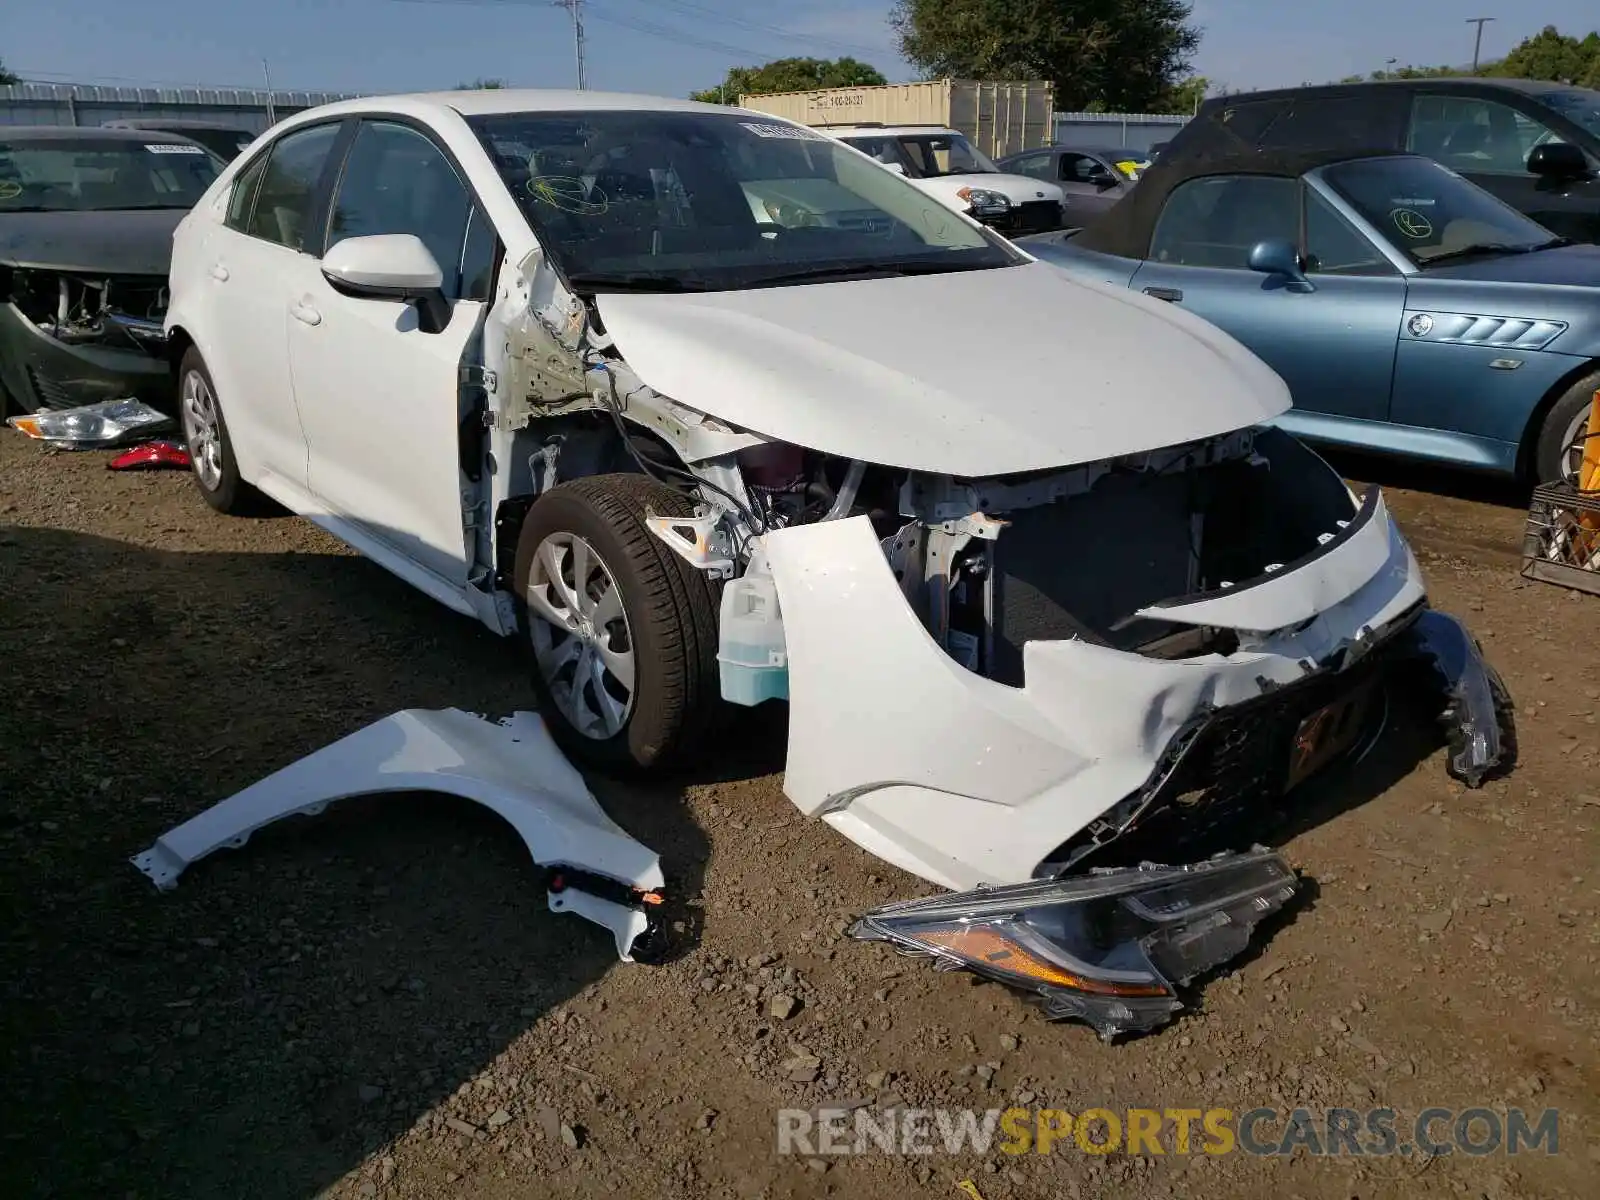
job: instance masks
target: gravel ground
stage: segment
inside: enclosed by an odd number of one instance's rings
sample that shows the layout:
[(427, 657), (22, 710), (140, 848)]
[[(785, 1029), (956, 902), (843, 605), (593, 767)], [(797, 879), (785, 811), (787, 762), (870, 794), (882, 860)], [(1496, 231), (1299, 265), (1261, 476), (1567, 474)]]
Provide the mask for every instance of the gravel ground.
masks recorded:
[[(108, 474), (101, 454), (49, 454), (11, 434), (0, 436), (0, 841), (0, 1193), (8, 1197), (632, 1197), (947, 1196), (969, 1179), (985, 1200), (1103, 1194), (1148, 1197), (1590, 1196), (1600, 1161), (1600, 997), (1596, 915), (1600, 875), (1599, 688), (1591, 664), (1600, 602), (1517, 578), (1522, 509), (1454, 480), (1386, 479), (1440, 606), (1468, 617), (1520, 703), (1522, 766), (1510, 779), (1467, 793), (1446, 779), (1440, 750), (1418, 730), (1398, 725), (1365, 761), (1299, 795), (1290, 850), (1310, 898), (1233, 969), (1202, 983), (1183, 1019), (1152, 1037), (1106, 1046), (1082, 1026), (1053, 1026), (1006, 992), (841, 938), (842, 924), (868, 906), (929, 890), (798, 815), (781, 795), (782, 712), (750, 718), (717, 771), (647, 789), (592, 782), (621, 824), (659, 851), (691, 909), (687, 953), (659, 968), (618, 965), (602, 930), (548, 912), (519, 840), (492, 816), (463, 801), (424, 797), (359, 800), (275, 829), (193, 870), (173, 894), (159, 895), (125, 861), (176, 821), (369, 721), (409, 705), (503, 711), (530, 703), (519, 665), (506, 648), (296, 519), (226, 520), (204, 508), (183, 474)], [(776, 1155), (775, 1109), (856, 1103), (881, 1107), (1396, 1107), (1560, 1109), (1560, 1153), (1418, 1159), (1108, 1154), (815, 1158)]]

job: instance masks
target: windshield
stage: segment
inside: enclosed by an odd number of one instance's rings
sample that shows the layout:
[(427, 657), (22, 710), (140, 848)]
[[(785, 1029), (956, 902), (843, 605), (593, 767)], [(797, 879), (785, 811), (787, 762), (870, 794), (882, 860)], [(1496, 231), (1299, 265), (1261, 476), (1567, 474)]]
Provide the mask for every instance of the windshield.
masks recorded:
[(1579, 125), (1600, 139), (1600, 91), (1574, 88), (1539, 93), (1538, 100)]
[(190, 209), (219, 173), (217, 161), (199, 145), (82, 138), (7, 140), (0, 136), (0, 213), (24, 211), (96, 211), (161, 208)]
[(1553, 241), (1552, 233), (1436, 162), (1418, 157), (1366, 159), (1329, 166), (1322, 171), (1323, 178), (1358, 211), (1390, 243), (1421, 267), (1444, 258), (1458, 259), (1468, 252), (1511, 253), (1537, 249)]
[(468, 119), (552, 259), (577, 290), (724, 290), (831, 278), (997, 268), (1025, 261), (999, 238), (964, 220), (918, 188), (838, 142), (812, 130), (737, 114), (613, 111), (581, 113), (518, 113)]
[(911, 136), (903, 134), (897, 139), (905, 152), (916, 166), (916, 174), (921, 177), (982, 173), (999, 173), (999, 168), (961, 134), (952, 132)]

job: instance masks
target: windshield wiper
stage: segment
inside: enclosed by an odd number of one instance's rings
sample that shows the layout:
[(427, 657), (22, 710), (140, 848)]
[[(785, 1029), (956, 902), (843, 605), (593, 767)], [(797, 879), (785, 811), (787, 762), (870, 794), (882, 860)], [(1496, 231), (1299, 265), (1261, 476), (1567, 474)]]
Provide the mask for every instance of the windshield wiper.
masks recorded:
[(675, 293), (708, 291), (710, 286), (699, 278), (645, 273), (617, 274), (588, 273), (569, 276), (568, 284), (575, 289), (593, 291)]
[(745, 287), (758, 287), (839, 280), (903, 277), (987, 269), (1006, 264), (972, 264), (890, 262), (886, 263), (870, 263), (825, 265), (757, 277), (744, 283)]
[(1560, 244), (1565, 244), (1565, 239), (1558, 238), (1546, 243), (1527, 245), (1500, 243), (1476, 243), (1450, 250), (1421, 260), (1421, 266), (1426, 267), (1467, 257), (1487, 254), (1518, 255), (1554, 247)]

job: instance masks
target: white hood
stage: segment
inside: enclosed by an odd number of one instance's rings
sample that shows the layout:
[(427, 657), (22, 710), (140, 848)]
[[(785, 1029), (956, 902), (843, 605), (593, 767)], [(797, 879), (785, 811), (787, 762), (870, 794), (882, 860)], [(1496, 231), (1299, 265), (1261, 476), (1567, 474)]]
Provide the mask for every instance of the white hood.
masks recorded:
[(769, 438), (885, 466), (977, 477), (1069, 466), (1177, 444), (1269, 421), (1290, 408), (1289, 390), (1273, 371), (1220, 329), (1168, 304), (1035, 262), (1015, 267), (934, 275), (693, 294), (601, 294), (598, 311), (624, 359), (649, 387), (683, 404)]

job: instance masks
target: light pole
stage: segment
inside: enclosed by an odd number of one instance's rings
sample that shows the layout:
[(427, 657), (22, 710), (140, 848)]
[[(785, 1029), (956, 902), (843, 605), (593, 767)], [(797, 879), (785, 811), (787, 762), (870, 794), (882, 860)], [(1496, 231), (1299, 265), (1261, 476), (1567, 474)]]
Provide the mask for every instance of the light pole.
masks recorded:
[(584, 52), (585, 38), (581, 7), (584, 0), (552, 0), (553, 5), (568, 10), (572, 18), (574, 30), (576, 65), (577, 90), (586, 90), (586, 78)]
[(1467, 19), (1466, 23), (1476, 25), (1476, 30), (1472, 70), (1475, 75), (1478, 71), (1480, 59), (1481, 45), (1484, 24), (1497, 20), (1493, 17), (1477, 17)]

